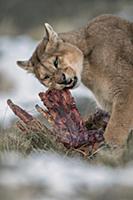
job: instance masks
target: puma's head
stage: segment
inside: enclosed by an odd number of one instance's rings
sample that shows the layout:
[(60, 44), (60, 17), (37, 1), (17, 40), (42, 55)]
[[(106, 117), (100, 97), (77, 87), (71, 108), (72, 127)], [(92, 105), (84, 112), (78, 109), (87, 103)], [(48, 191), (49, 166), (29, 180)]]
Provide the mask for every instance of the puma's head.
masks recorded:
[(82, 68), (83, 64), (83, 55), (81, 51), (75, 46), (67, 42), (63, 41), (50, 25), (46, 23), (45, 26), (46, 31), (46, 35), (40, 43), (36, 48), (33, 54), (29, 60), (25, 61), (17, 61), (17, 64), (21, 67), (29, 72), (34, 74), (38, 79), (41, 83), (48, 87), (53, 87), (59, 89), (68, 88), (72, 88), (76, 87), (80, 84)]

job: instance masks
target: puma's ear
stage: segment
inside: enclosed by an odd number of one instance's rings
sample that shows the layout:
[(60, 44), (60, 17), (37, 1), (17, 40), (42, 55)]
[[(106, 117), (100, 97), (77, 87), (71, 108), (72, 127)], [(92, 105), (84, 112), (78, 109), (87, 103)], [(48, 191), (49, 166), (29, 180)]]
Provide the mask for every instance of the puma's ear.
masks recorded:
[(57, 42), (58, 38), (58, 35), (48, 23), (43, 24), (45, 25), (46, 34), (47, 34), (48, 41), (55, 42)]
[(32, 65), (31, 61), (17, 61), (17, 65), (24, 69), (25, 70), (30, 73), (33, 73), (34, 69), (33, 65)]

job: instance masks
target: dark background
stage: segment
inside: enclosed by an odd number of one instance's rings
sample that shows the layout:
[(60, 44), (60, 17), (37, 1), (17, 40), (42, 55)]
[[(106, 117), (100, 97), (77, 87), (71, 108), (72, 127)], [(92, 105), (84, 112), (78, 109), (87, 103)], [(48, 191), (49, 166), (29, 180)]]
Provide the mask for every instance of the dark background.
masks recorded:
[(29, 34), (32, 36), (39, 38), (39, 35), (42, 30), (43, 24), (45, 21), (55, 26), (57, 31), (64, 31), (72, 29), (80, 26), (85, 23), (90, 19), (100, 14), (108, 13), (120, 15), (128, 19), (132, 19), (133, 4), (133, 0), (101, 0), (103, 1), (97, 0), (65, 0), (67, 1), (61, 0), (0, 0), (0, 35), (6, 34), (10, 35), (23, 34)]

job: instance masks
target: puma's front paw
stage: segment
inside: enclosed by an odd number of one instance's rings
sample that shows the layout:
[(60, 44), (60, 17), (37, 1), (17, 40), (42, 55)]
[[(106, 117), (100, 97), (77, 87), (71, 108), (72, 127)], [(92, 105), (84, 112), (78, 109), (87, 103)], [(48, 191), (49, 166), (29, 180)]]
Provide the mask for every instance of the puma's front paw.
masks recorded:
[(127, 138), (125, 134), (124, 136), (120, 134), (109, 133), (105, 131), (104, 137), (105, 139), (106, 144), (107, 144), (111, 147), (117, 148), (122, 147), (124, 146), (127, 140)]

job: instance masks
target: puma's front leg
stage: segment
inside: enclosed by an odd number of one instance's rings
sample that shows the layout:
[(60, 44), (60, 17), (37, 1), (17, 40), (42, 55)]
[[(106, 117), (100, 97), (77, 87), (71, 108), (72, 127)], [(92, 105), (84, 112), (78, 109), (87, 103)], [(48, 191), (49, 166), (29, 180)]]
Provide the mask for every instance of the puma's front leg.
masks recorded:
[(127, 97), (126, 95), (120, 96), (114, 99), (112, 110), (111, 117), (108, 124), (104, 134), (106, 143), (112, 146), (118, 146), (120, 147), (124, 145), (128, 137), (128, 134), (131, 128), (133, 128), (133, 96), (130, 94), (132, 93), (128, 93)]

